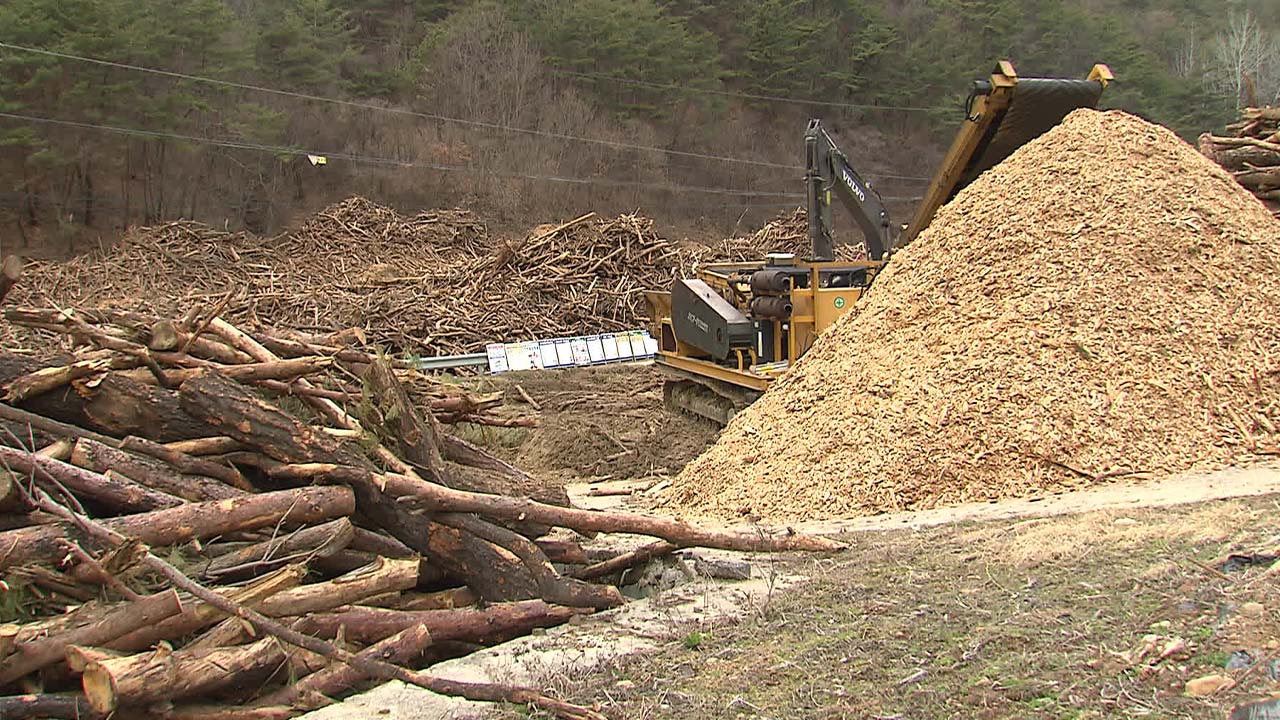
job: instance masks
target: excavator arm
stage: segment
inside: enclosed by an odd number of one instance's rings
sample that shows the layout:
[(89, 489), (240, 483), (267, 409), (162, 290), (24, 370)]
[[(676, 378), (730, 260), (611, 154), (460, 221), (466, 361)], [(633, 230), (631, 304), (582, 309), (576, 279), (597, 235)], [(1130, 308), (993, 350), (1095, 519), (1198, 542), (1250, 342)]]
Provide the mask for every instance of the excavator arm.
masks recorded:
[(810, 219), (808, 227), (813, 261), (830, 261), (834, 258), (831, 203), (833, 192), (838, 194), (853, 216), (864, 237), (868, 258), (878, 260), (893, 249), (893, 235), (888, 215), (875, 190), (852, 167), (846, 155), (842, 152), (822, 126), (820, 120), (814, 119), (809, 122), (805, 135), (807, 211)]

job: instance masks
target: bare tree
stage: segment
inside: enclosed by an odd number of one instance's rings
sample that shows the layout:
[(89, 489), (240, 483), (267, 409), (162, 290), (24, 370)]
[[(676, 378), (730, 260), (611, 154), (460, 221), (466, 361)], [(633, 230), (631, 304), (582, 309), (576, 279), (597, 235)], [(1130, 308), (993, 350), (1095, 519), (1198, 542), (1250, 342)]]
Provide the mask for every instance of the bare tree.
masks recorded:
[(1280, 88), (1276, 87), (1280, 77), (1280, 38), (1264, 29), (1250, 10), (1242, 13), (1233, 12), (1229, 14), (1227, 27), (1215, 37), (1213, 49), (1215, 63), (1219, 72), (1218, 83), (1221, 89), (1234, 94), (1238, 110), (1246, 101), (1250, 80), (1257, 85), (1263, 98), (1271, 99), (1280, 93)]

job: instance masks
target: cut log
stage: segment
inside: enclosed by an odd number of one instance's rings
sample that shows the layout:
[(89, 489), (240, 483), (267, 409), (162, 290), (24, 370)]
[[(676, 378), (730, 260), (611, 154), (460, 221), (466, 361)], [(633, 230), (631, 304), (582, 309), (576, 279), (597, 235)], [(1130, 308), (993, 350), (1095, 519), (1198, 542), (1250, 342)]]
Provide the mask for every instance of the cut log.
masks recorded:
[[(410, 589), (418, 583), (418, 564), (416, 560), (393, 560), (380, 558), (373, 564), (330, 581), (305, 585), (286, 590), (251, 605), (266, 616), (288, 616), (305, 614), (357, 603), (365, 599), (387, 592)], [(251, 629), (236, 617), (223, 622), (193, 642), (189, 647), (193, 649), (204, 649), (241, 643), (251, 637)]]
[[(368, 676), (346, 664), (336, 663), (280, 690), (261, 698), (258, 702), (267, 705), (287, 705), (305, 709), (315, 709), (329, 703), (327, 697), (350, 689)], [(420, 624), (408, 628), (388, 637), (369, 647), (359, 654), (371, 658), (380, 659), (398, 665), (406, 666), (423, 653), (433, 641), (428, 625)]]
[[(23, 408), (59, 421), (76, 425), (114, 436), (136, 435), (158, 441), (180, 440), (207, 434), (202, 424), (193, 420), (179, 407), (176, 394), (172, 391), (132, 381), (112, 372), (90, 382), (83, 378), (55, 390), (26, 398), (21, 404)], [(0, 384), (6, 384), (43, 366), (38, 360), (0, 351)]]
[(361, 643), (374, 643), (416, 625), (426, 625), (435, 642), (459, 640), (489, 645), (527, 634), (535, 628), (556, 626), (567, 622), (574, 616), (591, 613), (589, 609), (552, 605), (539, 600), (494, 604), (482, 609), (465, 608), (446, 610), (406, 611), (381, 608), (357, 607), (335, 613), (315, 613), (303, 618), (299, 626), (303, 632), (329, 638), (336, 637), (341, 633), (349, 640)]
[(584, 580), (590, 580), (607, 576), (636, 566), (658, 557), (666, 556), (677, 550), (679, 546), (666, 541), (657, 541), (618, 555), (616, 557), (587, 566), (573, 573), (573, 577)]
[(240, 442), (225, 436), (215, 436), (204, 438), (197, 438), (189, 440), (172, 442), (165, 445), (168, 449), (191, 456), (199, 456), (218, 455), (245, 450), (245, 446)]
[(589, 560), (585, 551), (579, 543), (571, 540), (556, 540), (540, 539), (535, 542), (551, 562), (561, 564), (587, 564)]
[(21, 480), (15, 476), (11, 469), (0, 468), (0, 515), (27, 515), (32, 508), (21, 488)]
[(65, 656), (65, 649), (71, 645), (102, 645), (144, 626), (153, 625), (166, 618), (176, 615), (183, 610), (176, 591), (168, 590), (135, 601), (121, 604), (96, 622), (58, 634), (19, 644), (16, 654), (9, 658), (0, 669), (0, 688), (34, 671), (62, 660)]
[(73, 645), (66, 648), (65, 655), (68, 667), (73, 673), (80, 674), (92, 663), (122, 656), (127, 653), (116, 650)]
[(5, 384), (6, 393), (3, 400), (10, 404), (19, 404), (25, 399), (67, 386), (74, 381), (104, 373), (111, 368), (111, 360), (106, 358), (93, 358), (62, 365), (41, 368), (13, 379)]
[(427, 610), (450, 609), (466, 607), (476, 604), (481, 599), (469, 588), (464, 587), (422, 594), (411, 594), (403, 595), (395, 604), (395, 609), (404, 610)]
[(77, 694), (28, 694), (13, 696), (0, 696), (0, 718), (7, 720), (93, 720), (101, 716), (93, 710), (85, 699)]
[(203, 576), (225, 580), (257, 575), (285, 564), (304, 562), (313, 557), (327, 557), (346, 547), (354, 535), (354, 527), (348, 519), (344, 517), (337, 520), (311, 527), (306, 527), (279, 537), (219, 556), (207, 564), (203, 570)]
[(376, 361), (363, 376), (372, 391), (373, 399), (369, 409), (371, 417), (364, 418), (367, 426), (371, 422), (381, 427), (394, 443), (401, 457), (416, 467), (428, 481), (449, 485), (437, 438), (437, 429), (429, 413), (425, 414), (420, 413), (399, 382), (390, 366), (381, 361)]
[[(754, 552), (777, 551), (840, 551), (848, 546), (830, 539), (788, 531), (729, 532), (705, 529), (675, 519), (631, 513), (591, 511), (547, 505), (527, 499), (478, 494), (452, 489), (395, 473), (379, 475), (378, 482), (388, 494), (418, 499), (429, 512), (475, 513), (504, 518), (525, 518), (555, 526), (588, 531), (638, 534), (658, 537), (682, 547), (694, 546)], [(366, 472), (353, 468), (339, 468), (330, 473), (337, 480)]]
[(233, 467), (210, 461), (203, 458), (189, 456), (167, 446), (139, 437), (126, 437), (119, 445), (121, 449), (149, 456), (169, 464), (186, 474), (201, 475), (217, 479), (233, 487), (246, 492), (253, 492), (257, 490)]
[(375, 564), (331, 581), (300, 586), (268, 599), (257, 606), (261, 613), (270, 616), (299, 615), (333, 608), (342, 605), (357, 603), (364, 598), (391, 591), (411, 589), (417, 585), (419, 565), (417, 559), (379, 559)]
[[(251, 530), (282, 524), (308, 524), (351, 515), (354, 510), (353, 494), (348, 488), (315, 487), (251, 495), (225, 500), (186, 504), (171, 508), (104, 520), (102, 525), (151, 546), (166, 546), (241, 530)], [(15, 565), (42, 561), (50, 562), (61, 556), (59, 538), (79, 537), (78, 529), (62, 523), (21, 529), (0, 533), (0, 548), (10, 548), (6, 555), (0, 556), (0, 569)]]
[(155, 651), (93, 662), (84, 670), (82, 682), (85, 695), (94, 710), (101, 713), (111, 712), (122, 706), (136, 706), (208, 693), (235, 682), (241, 675), (279, 665), (286, 659), (285, 650), (277, 639), (269, 637), (247, 645), (194, 652), (159, 649)]
[[(408, 547), (427, 556), (433, 565), (463, 580), (488, 600), (498, 601), (536, 597), (537, 583), (507, 551), (500, 550), (488, 542), (413, 514), (376, 486), (371, 475), (358, 473), (345, 478), (355, 493), (361, 513)], [(360, 464), (359, 460), (343, 452), (335, 439), (304, 424), (250, 393), (245, 387), (210, 372), (185, 382), (180, 391), (181, 406), (213, 428), (246, 444), (254, 445), (276, 460), (289, 463), (334, 462), (341, 464)]]
[[(203, 629), (224, 617), (222, 612), (206, 603), (198, 603), (186, 609), (180, 614), (164, 621), (135, 631), (120, 637), (109, 644), (109, 649), (131, 652), (135, 652), (149, 648), (159, 641), (180, 638)], [(242, 605), (255, 606), (278, 593), (298, 585), (305, 573), (304, 566), (291, 566), (255, 580), (244, 587), (227, 589), (222, 592), (229, 599)]]
[(0, 624), (0, 660), (4, 660), (7, 657), (15, 650), (20, 631), (20, 625), (10, 623)]
[(99, 473), (114, 470), (141, 484), (170, 495), (194, 502), (229, 499), (245, 495), (243, 491), (211, 478), (199, 475), (184, 475), (169, 465), (152, 458), (131, 453), (85, 438), (76, 441), (70, 460), (74, 465)]
[[(365, 421), (366, 427), (381, 427), (404, 459), (414, 466), (427, 481), (467, 490), (504, 495), (531, 496), (548, 496), (547, 483), (538, 483), (523, 473), (506, 464), (476, 452), (469, 456), (476, 462), (485, 466), (481, 472), (470, 472), (455, 465), (449, 468), (441, 454), (438, 427), (429, 412), (419, 412), (390, 367), (385, 361), (379, 360), (369, 367), (364, 376), (374, 398)], [(550, 528), (532, 523), (516, 522), (511, 524), (513, 529), (529, 537), (536, 537), (546, 534)], [(560, 493), (550, 491), (552, 501), (560, 499)]]
[(1237, 147), (1227, 147), (1216, 144), (1213, 148), (1213, 159), (1220, 165), (1229, 170), (1242, 170), (1250, 168), (1262, 168), (1268, 165), (1280, 165), (1280, 150), (1248, 145)]
[(175, 507), (184, 503), (183, 499), (141, 484), (110, 469), (105, 475), (40, 455), (0, 446), (0, 463), (15, 471), (33, 476), (39, 481), (49, 478), (64, 486), (83, 501), (90, 501), (119, 513), (135, 513)]

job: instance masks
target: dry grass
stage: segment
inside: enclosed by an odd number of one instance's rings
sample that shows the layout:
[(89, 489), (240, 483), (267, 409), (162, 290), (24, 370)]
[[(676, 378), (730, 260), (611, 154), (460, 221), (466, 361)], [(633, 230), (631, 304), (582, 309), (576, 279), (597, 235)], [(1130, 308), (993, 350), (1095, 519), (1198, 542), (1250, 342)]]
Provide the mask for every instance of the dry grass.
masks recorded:
[[(610, 717), (697, 720), (725, 717), (820, 720), (882, 718), (1043, 718), (1055, 720), (1224, 717), (1234, 704), (1280, 690), (1269, 663), (1280, 657), (1280, 576), (1259, 567), (1223, 574), (1212, 565), (1230, 552), (1275, 551), (1280, 543), (1280, 496), (1167, 509), (1090, 513), (1079, 517), (854, 535), (851, 550), (833, 558), (796, 561), (813, 580), (774, 599), (768, 613), (735, 626), (710, 629), (693, 648), (675, 638), (655, 656), (620, 661), (592, 679), (554, 684), (561, 693), (579, 701), (600, 702)], [(1240, 684), (1210, 697), (1189, 697), (1182, 691), (1187, 680), (1213, 674), (1231, 675)], [(1246, 651), (1255, 662), (1254, 670), (1224, 668), (1236, 651)], [(1143, 651), (1155, 643), (1160, 649), (1181, 641), (1181, 648), (1163, 660)], [(1241, 610), (1252, 601), (1266, 608), (1256, 617)]]

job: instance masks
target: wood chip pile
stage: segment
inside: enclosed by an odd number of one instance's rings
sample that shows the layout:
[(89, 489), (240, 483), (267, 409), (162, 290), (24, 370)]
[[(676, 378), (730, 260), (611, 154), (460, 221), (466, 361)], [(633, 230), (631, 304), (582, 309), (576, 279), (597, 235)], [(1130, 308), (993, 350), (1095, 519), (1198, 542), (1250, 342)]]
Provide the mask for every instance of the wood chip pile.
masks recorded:
[(1215, 467), (1277, 453), (1280, 396), (1280, 224), (1226, 172), (1165, 129), (1122, 113), (1081, 110), (974, 182), (943, 209), (922, 237), (896, 255), (857, 308), (819, 338), (813, 349), (755, 404), (735, 417), (714, 446), (684, 469), (665, 502), (694, 513), (786, 519), (859, 515), (1036, 494), (1117, 478)]
[[(75, 354), (55, 362), (0, 352), (0, 613), (0, 718), (286, 718), (323, 705), (374, 679), (400, 679), (444, 694), (531, 705), (559, 717), (602, 720), (599, 714), (514, 685), (448, 682), (417, 668), (624, 601), (616, 586), (621, 570), (688, 545), (755, 550), (838, 550), (838, 543), (796, 534), (710, 531), (666, 518), (571, 509), (565, 495), (445, 431), (436, 417), (474, 414), (480, 399), (454, 395), (414, 402), (406, 391), (402, 369), (361, 349), (294, 333), (248, 333), (220, 316), (216, 301), (189, 315), (163, 318), (134, 311), (82, 311), (25, 307), (6, 309), (5, 320), (73, 339)], [(651, 535), (661, 539), (628, 553), (592, 553), (577, 539), (600, 531)]]
[[(540, 226), (520, 241), (497, 240), (468, 210), (439, 210), (406, 217), (362, 198), (352, 198), (322, 211), (292, 231), (270, 238), (227, 232), (189, 221), (134, 230), (121, 245), (62, 263), (35, 263), (26, 269), (24, 282), (14, 290), (14, 302), (83, 308), (115, 306), (170, 316), (235, 290), (237, 295), (225, 314), (244, 327), (279, 326), (318, 334), (360, 327), (375, 346), (424, 356), (480, 351), (487, 343), (641, 328), (644, 289), (665, 288), (697, 262), (761, 258), (768, 251), (806, 251), (803, 212), (776, 220), (751, 236), (728, 240), (711, 247), (660, 237), (649, 218), (629, 214), (606, 220), (591, 214), (563, 224)], [(39, 343), (0, 327), (0, 338), (9, 346)]]
[(1228, 170), (1236, 180), (1264, 202), (1274, 216), (1280, 217), (1280, 107), (1243, 108), (1239, 121), (1228, 126), (1228, 136), (1215, 136), (1207, 133), (1200, 136), (1199, 145), (1201, 152)]

